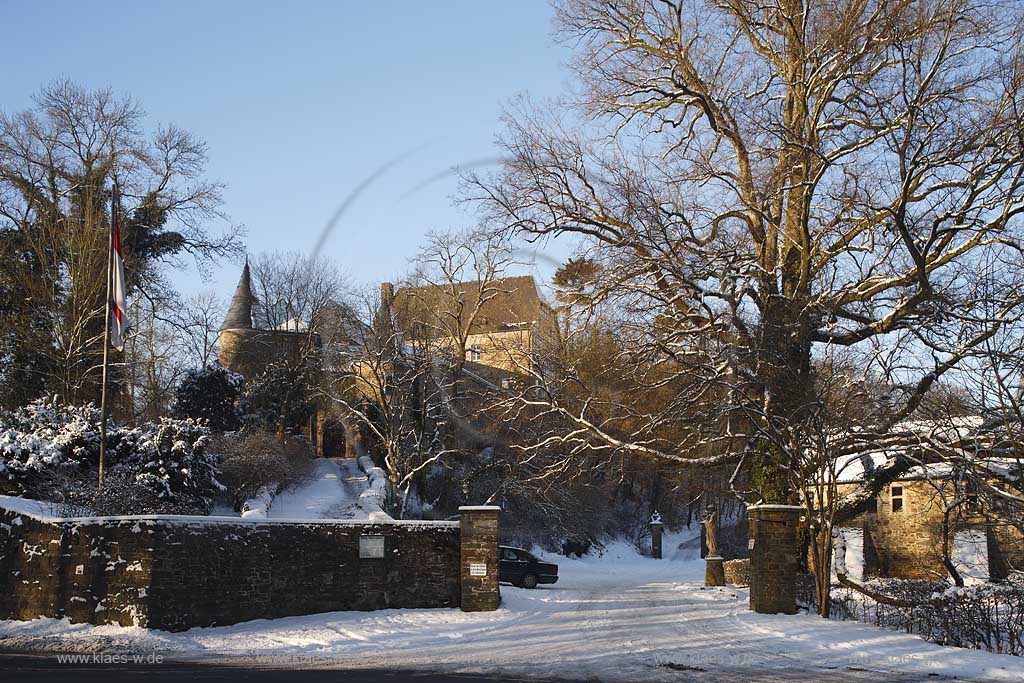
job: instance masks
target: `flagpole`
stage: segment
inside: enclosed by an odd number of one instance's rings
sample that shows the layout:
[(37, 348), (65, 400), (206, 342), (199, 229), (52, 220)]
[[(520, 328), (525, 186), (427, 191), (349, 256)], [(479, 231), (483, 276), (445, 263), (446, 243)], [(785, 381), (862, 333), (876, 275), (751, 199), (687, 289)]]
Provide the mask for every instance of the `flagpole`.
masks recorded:
[(117, 223), (118, 199), (118, 188), (115, 181), (112, 189), (110, 229), (108, 238), (107, 261), (106, 293), (103, 344), (103, 356), (101, 394), (101, 419), (98, 470), (98, 489), (102, 491), (104, 475), (104, 467), (105, 447), (107, 428), (107, 385), (109, 362), (109, 346), (110, 312), (113, 265), (114, 231)]

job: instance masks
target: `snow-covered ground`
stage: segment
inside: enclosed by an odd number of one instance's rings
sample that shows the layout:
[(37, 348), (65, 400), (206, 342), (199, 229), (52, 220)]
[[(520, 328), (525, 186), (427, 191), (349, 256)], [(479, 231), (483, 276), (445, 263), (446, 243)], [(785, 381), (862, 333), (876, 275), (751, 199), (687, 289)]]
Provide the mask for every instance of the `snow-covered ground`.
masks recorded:
[[(268, 497), (261, 507), (269, 506), (264, 517), (271, 519), (340, 519), (363, 520), (368, 518), (366, 510), (360, 504), (360, 497), (368, 488), (368, 477), (360, 468), (356, 459), (319, 458), (315, 461), (309, 478), (300, 484)], [(210, 513), (219, 516), (239, 516), (231, 507), (218, 507)], [(259, 516), (264, 516), (261, 508)]]
[(0, 622), (0, 649), (158, 652), (171, 659), (215, 659), (218, 663), (247, 661), (263, 665), (414, 669), (611, 681), (914, 681), (947, 679), (1024, 681), (1024, 659), (934, 645), (915, 636), (886, 631), (858, 623), (826, 621), (810, 615), (770, 616), (748, 612), (746, 590), (703, 588), (703, 564), (688, 552), (674, 552), (676, 559), (659, 561), (641, 557), (625, 545), (612, 547), (603, 557), (572, 560), (551, 557), (560, 563), (560, 582), (531, 591), (502, 586), (503, 607), (493, 613), (467, 613), (446, 609), (332, 613), (170, 633), (109, 626), (72, 625), (64, 621)]
[(311, 478), (302, 485), (284, 491), (275, 496), (267, 517), (273, 519), (366, 519), (366, 514), (358, 505), (359, 496), (367, 489), (367, 476), (359, 468), (355, 459), (320, 458), (315, 461)]

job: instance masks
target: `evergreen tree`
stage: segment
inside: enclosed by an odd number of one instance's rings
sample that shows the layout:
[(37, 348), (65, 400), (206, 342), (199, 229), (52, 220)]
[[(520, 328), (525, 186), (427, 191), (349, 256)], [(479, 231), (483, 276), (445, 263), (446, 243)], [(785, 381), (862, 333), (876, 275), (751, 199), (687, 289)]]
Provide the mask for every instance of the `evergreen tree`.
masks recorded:
[(243, 380), (241, 376), (215, 362), (208, 367), (188, 372), (177, 389), (172, 412), (175, 418), (201, 418), (208, 422), (210, 430), (214, 432), (232, 431), (239, 427), (239, 420), (236, 409), (236, 405), (242, 393)]

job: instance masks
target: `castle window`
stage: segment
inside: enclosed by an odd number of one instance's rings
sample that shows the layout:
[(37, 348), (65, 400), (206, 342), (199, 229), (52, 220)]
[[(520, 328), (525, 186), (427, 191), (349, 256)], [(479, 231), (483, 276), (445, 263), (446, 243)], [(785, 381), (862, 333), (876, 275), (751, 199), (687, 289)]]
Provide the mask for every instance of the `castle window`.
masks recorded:
[(479, 344), (475, 344), (471, 346), (469, 351), (470, 361), (480, 361), (481, 357), (481, 348)]
[(892, 512), (898, 512), (904, 509), (903, 487), (899, 486), (893, 486), (891, 489), (891, 498)]

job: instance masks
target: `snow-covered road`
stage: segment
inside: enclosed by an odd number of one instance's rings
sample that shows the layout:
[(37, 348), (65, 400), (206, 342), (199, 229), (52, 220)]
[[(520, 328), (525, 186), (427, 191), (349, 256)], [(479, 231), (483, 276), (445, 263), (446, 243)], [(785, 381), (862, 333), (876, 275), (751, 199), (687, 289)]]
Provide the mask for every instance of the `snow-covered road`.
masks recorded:
[(611, 681), (886, 681), (902, 682), (946, 679), (1024, 681), (1024, 659), (933, 645), (915, 637), (854, 623), (827, 622), (812, 616), (768, 616), (749, 613), (745, 590), (702, 588), (702, 561), (653, 561), (617, 547), (600, 559), (560, 560), (560, 583), (530, 591), (503, 586), (503, 605), (498, 612), (466, 614), (455, 610), (392, 610), (366, 613), (340, 612), (203, 629), (174, 634), (108, 626), (71, 625), (60, 621), (0, 622), (0, 649), (159, 652), (170, 658), (271, 665), (435, 670)]

